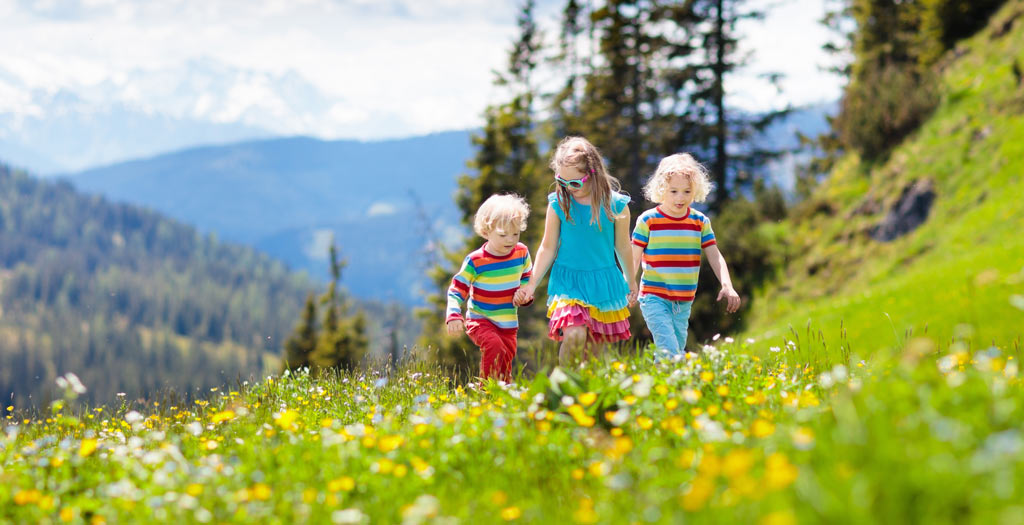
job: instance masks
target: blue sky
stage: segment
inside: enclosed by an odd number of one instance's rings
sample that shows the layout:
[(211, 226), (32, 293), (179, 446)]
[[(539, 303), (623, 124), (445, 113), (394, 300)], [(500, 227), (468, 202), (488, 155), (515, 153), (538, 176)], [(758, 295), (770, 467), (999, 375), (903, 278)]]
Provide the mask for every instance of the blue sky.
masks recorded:
[[(517, 3), (486, 0), (166, 0), (147, 2), (100, 0), (0, 0), (0, 34), (4, 34), (5, 50), (0, 56), (0, 114), (45, 117), (55, 93), (69, 91), (88, 104), (121, 104), (142, 112), (275, 129), (284, 134), (305, 134), (328, 138), (375, 138), (405, 136), (479, 125), (482, 109), (501, 96), (491, 84), (493, 70), (502, 67), (515, 30)], [(824, 0), (754, 1), (758, 4), (778, 4), (764, 23), (744, 25), (747, 48), (754, 52), (750, 70), (734, 81), (728, 97), (733, 105), (752, 108), (833, 100), (839, 96), (838, 80), (818, 70), (827, 60), (819, 49), (826, 33), (816, 24), (824, 12)], [(781, 71), (787, 75), (781, 99), (756, 76), (762, 71)], [(552, 25), (561, 2), (542, 1), (538, 16), (544, 24)]]

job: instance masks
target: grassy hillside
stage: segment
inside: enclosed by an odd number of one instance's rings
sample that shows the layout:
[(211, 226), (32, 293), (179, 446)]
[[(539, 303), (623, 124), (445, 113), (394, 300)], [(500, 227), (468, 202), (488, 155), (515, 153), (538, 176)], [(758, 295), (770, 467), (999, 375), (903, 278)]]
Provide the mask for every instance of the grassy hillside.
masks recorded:
[[(956, 48), (941, 63), (941, 102), (931, 118), (884, 162), (865, 166), (855, 155), (847, 156), (790, 221), (790, 262), (774, 286), (758, 292), (747, 335), (772, 342), (793, 328), (800, 334), (821, 334), (833, 350), (845, 339), (861, 355), (904, 341), (908, 335), (928, 335), (944, 342), (959, 334), (976, 346), (1019, 344), (1024, 322), (1024, 89), (1012, 66), (1024, 62), (1024, 1), (1011, 1), (993, 17), (988, 27)], [(936, 196), (926, 223), (909, 234), (888, 242), (875, 241), (871, 234), (905, 190), (916, 183), (931, 184)]]
[(577, 373), (560, 370), (506, 386), (493, 384), (455, 387), (433, 370), (409, 370), (389, 378), (375, 375), (312, 378), (302, 373), (245, 384), (198, 402), (80, 408), (71, 398), (42, 413), (8, 412), (0, 442), (0, 521), (95, 523), (401, 523), (405, 524), (500, 523), (604, 524), (751, 523), (760, 525), (811, 523), (1020, 523), (1024, 481), (1024, 453), (1019, 428), (1024, 409), (1018, 365), (1022, 354), (995, 351), (938, 353), (923, 359), (809, 367), (796, 358), (807, 350), (796, 345), (764, 359), (748, 356), (744, 345), (733, 343), (678, 363), (654, 363), (645, 358), (589, 364)]

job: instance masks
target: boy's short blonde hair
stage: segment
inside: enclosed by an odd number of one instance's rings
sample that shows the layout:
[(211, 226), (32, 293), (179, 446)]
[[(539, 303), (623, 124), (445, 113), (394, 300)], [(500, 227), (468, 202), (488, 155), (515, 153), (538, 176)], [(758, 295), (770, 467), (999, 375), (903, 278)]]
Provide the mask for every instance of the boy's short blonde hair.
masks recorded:
[(491, 196), (483, 202), (475, 215), (474, 222), (474, 230), (478, 235), (484, 236), (496, 230), (501, 230), (506, 232), (517, 231), (524, 231), (527, 226), (527, 221), (529, 214), (529, 206), (523, 198), (514, 194), (502, 194)]
[(645, 197), (651, 202), (662, 203), (670, 178), (675, 175), (684, 177), (690, 181), (694, 202), (703, 202), (711, 191), (712, 186), (707, 169), (691, 155), (686, 153), (677, 153), (662, 159), (654, 173), (643, 188)]

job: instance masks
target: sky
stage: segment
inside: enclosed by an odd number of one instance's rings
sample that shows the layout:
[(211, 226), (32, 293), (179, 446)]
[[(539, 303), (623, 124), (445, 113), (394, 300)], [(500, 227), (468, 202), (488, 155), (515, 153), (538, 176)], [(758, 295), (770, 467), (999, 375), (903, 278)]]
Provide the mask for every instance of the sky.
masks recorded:
[[(144, 112), (278, 129), (284, 134), (302, 134), (328, 138), (385, 138), (480, 126), (483, 109), (501, 96), (492, 85), (493, 70), (502, 68), (516, 30), (517, 1), (477, 0), (167, 0), (134, 2), (125, 0), (0, 0), (0, 34), (4, 35), (4, 51), (0, 56), (0, 113), (43, 116), (52, 108), (53, 93), (68, 91), (96, 106), (114, 101)], [(734, 80), (728, 96), (731, 105), (752, 109), (835, 100), (839, 94), (838, 79), (819, 70), (828, 61), (819, 48), (827, 35), (817, 22), (823, 16), (825, 0), (753, 0), (757, 5), (778, 4), (763, 23), (744, 25), (746, 48), (753, 52), (750, 69)], [(553, 25), (562, 1), (542, 0), (537, 14), (543, 25)], [(756, 76), (767, 70), (786, 74), (781, 97)]]

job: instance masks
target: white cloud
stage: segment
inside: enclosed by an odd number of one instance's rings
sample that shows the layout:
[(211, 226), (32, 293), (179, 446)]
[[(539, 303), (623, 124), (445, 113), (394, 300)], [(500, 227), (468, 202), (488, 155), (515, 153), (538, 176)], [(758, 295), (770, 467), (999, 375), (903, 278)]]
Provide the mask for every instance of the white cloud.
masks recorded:
[(392, 215), (398, 212), (396, 205), (386, 202), (381, 201), (373, 203), (368, 209), (367, 214), (368, 217)]
[[(6, 46), (0, 57), (0, 76), (6, 70), (21, 83), (16, 87), (0, 78), (0, 111), (29, 111), (32, 90), (52, 94), (63, 88), (90, 103), (118, 102), (149, 113), (242, 122), (286, 133), (307, 133), (326, 138), (354, 137), (368, 139), (478, 126), (482, 111), (498, 92), (491, 84), (493, 69), (502, 67), (514, 33), (518, 1), (468, 0), (223, 0), (180, 0), (153, 2), (94, 0), (37, 2), (0, 0), (0, 30)], [(789, 0), (770, 14), (766, 22), (748, 24), (749, 45), (755, 52), (756, 66), (733, 82), (729, 102), (746, 108), (774, 104), (772, 91), (755, 77), (762, 71), (787, 72), (785, 98), (799, 103), (838, 97), (838, 81), (816, 70), (825, 60), (820, 48), (824, 32), (816, 23), (822, 14), (822, 0)], [(538, 17), (547, 28), (556, 19), (561, 3), (549, 1), (538, 6)], [(235, 82), (221, 93), (213, 80), (218, 74)], [(202, 74), (189, 75), (190, 67), (203, 69)]]

